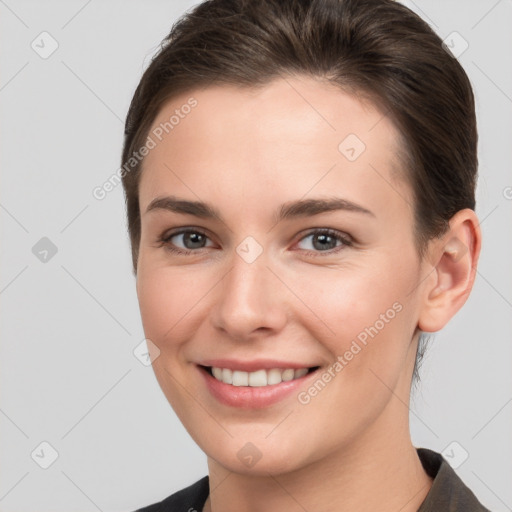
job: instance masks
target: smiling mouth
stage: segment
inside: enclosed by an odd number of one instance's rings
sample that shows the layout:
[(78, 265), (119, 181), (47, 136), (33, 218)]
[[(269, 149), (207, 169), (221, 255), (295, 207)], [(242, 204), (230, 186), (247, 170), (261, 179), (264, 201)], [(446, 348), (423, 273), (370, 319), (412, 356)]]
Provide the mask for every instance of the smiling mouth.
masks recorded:
[(319, 366), (309, 368), (291, 369), (274, 368), (272, 369), (262, 369), (251, 372), (199, 365), (198, 366), (204, 371), (217, 380), (226, 384), (239, 387), (265, 387), (277, 385), (285, 382), (299, 379), (314, 372), (320, 368)]

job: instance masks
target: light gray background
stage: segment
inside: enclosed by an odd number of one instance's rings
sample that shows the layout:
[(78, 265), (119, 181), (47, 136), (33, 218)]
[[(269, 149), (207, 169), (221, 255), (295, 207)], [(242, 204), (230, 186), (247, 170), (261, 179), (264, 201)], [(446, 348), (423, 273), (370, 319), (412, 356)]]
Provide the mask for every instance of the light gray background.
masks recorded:
[[(132, 352), (144, 339), (133, 280), (121, 185), (100, 202), (92, 196), (92, 189), (107, 180), (119, 166), (124, 119), (132, 95), (144, 68), (175, 20), (196, 1), (30, 1), (0, 0), (2, 48), (0, 84), (2, 168), (0, 215), (2, 225), (0, 295), (2, 314), (0, 356), (0, 447), (1, 451), (0, 512), (130, 511), (157, 501), (207, 474), (206, 457), (188, 435), (163, 396), (151, 368), (143, 365)], [(403, 2), (427, 20), (443, 39), (456, 30), (470, 46), (459, 58), (475, 88), (479, 121), (480, 176), (476, 209), (482, 224), (484, 244), (474, 291), (465, 306), (442, 332), (436, 335), (422, 369), (422, 385), (410, 405), (413, 444), (441, 451), (455, 441), (454, 457), (470, 456), (456, 471), (483, 503), (493, 511), (512, 511), (512, 378), (511, 374), (512, 250), (512, 157), (512, 74), (510, 65), (512, 1), (415, 1)], [(49, 58), (43, 59), (30, 46), (46, 30), (60, 45)], [(48, 237), (59, 251), (44, 263), (31, 250), (42, 237)], [(51, 455), (44, 440), (58, 452), (58, 459), (46, 470), (36, 464)]]

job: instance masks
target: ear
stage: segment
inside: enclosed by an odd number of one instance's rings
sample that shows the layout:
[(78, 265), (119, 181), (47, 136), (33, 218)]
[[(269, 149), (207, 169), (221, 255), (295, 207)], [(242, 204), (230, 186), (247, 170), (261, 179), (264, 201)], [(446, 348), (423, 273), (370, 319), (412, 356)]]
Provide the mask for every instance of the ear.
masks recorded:
[(431, 242), (428, 253), (428, 259), (434, 267), (430, 267), (428, 278), (424, 281), (423, 296), (418, 323), (419, 329), (426, 332), (435, 332), (441, 330), (462, 306), (466, 301), (473, 286), (481, 245), (481, 233), (478, 219), (474, 211), (470, 209), (464, 209), (456, 213), (450, 221), (450, 228), (442, 237)]

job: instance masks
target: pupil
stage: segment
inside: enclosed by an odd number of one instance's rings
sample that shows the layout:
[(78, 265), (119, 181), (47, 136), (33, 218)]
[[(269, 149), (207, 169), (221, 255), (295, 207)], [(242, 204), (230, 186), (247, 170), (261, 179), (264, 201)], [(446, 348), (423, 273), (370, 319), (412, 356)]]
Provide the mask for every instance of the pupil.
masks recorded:
[[(320, 241), (321, 240), (325, 242), (325, 241), (329, 239), (334, 239), (329, 235), (325, 234), (321, 234), (314, 237), (314, 241), (316, 239)], [(316, 249), (325, 249), (327, 245), (324, 243), (320, 243), (319, 247), (318, 245), (317, 247), (315, 243), (313, 243)]]
[(202, 247), (201, 243), (204, 242), (203, 237), (204, 236), (198, 233), (185, 233), (185, 239), (186, 243), (187, 241), (192, 243), (192, 246), (195, 242), (200, 244), (197, 246), (191, 247), (193, 248)]

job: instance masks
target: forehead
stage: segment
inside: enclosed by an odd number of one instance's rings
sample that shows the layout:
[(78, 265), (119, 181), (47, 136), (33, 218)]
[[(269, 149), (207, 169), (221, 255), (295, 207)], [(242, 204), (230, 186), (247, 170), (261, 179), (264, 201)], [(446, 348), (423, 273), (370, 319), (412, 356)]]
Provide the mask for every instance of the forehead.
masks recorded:
[(399, 136), (391, 120), (369, 102), (364, 102), (332, 85), (312, 78), (287, 77), (277, 79), (261, 88), (245, 88), (223, 85), (194, 90), (175, 97), (162, 107), (148, 132), (155, 146), (145, 158), (139, 192), (141, 210), (154, 198), (166, 191), (175, 195), (179, 191), (191, 199), (221, 193), (230, 198), (233, 205), (243, 198), (243, 208), (249, 208), (246, 198), (265, 193), (265, 200), (282, 202), (304, 196), (308, 191), (332, 194), (334, 189), (356, 195), (379, 196), (383, 202), (398, 199), (391, 197), (400, 187), (403, 198), (411, 194), (406, 184), (395, 180), (394, 171), (398, 168)]

